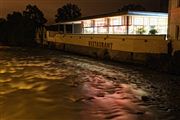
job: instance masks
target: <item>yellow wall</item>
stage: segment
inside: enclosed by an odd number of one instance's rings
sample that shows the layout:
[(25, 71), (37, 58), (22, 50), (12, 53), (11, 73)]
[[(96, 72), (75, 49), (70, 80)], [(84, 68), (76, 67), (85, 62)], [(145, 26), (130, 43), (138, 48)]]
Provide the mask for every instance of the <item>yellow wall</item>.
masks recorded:
[[(94, 47), (99, 48), (103, 48), (115, 50), (130, 52), (143, 53), (167, 53), (167, 41), (163, 40), (165, 39), (165, 36), (161, 35), (157, 36), (149, 36), (127, 35), (105, 35), (95, 34), (91, 35), (85, 34), (64, 34), (54, 34), (54, 36), (49, 36), (49, 32), (47, 32), (47, 41), (59, 43), (62, 43), (76, 45)], [(103, 47), (102, 45), (103, 42)]]
[(180, 41), (174, 41), (173, 43), (173, 47), (174, 51), (179, 51), (180, 49)]

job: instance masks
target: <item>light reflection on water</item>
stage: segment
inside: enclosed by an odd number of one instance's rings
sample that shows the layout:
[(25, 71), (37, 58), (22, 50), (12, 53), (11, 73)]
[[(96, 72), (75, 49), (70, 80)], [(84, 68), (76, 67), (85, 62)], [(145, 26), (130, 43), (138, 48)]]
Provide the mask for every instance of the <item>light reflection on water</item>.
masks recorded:
[[(128, 79), (127, 74), (113, 69), (107, 68), (100, 64), (90, 62), (86, 59), (80, 60), (77, 58), (72, 59), (65, 55), (59, 55), (59, 52), (52, 54), (51, 51), (42, 51), (38, 50), (39, 54), (35, 51), (27, 54), (28, 50), (19, 48), (12, 51), (8, 49), (8, 54), (5, 50), (0, 52), (0, 100), (0, 106), (1, 120), (102, 120), (106, 119), (119, 120), (155, 120), (157, 116), (141, 99), (142, 96), (146, 96), (149, 94), (136, 86), (136, 84), (128, 84), (124, 82)], [(107, 78), (112, 76), (116, 77), (116, 81)], [(6, 58), (1, 58), (3, 54)], [(132, 73), (137, 71), (131, 71)]]

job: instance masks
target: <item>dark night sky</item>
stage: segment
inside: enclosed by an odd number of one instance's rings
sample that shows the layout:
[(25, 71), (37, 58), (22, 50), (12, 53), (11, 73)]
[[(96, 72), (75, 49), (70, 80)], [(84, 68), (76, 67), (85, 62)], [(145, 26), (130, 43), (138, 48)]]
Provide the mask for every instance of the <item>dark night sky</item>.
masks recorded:
[(81, 8), (83, 16), (87, 16), (92, 15), (107, 13), (115, 11), (122, 6), (126, 4), (133, 3), (140, 4), (144, 6), (147, 10), (155, 11), (159, 11), (161, 9), (162, 5), (166, 4), (166, 2), (164, 2), (168, 0), (0, 0), (0, 17), (6, 17), (7, 14), (12, 12), (13, 11), (20, 11), (24, 10), (26, 5), (29, 4), (34, 4), (38, 6), (44, 13), (49, 22), (53, 22), (54, 21), (54, 17), (56, 13), (57, 8), (61, 7), (65, 4), (70, 2), (76, 4)]

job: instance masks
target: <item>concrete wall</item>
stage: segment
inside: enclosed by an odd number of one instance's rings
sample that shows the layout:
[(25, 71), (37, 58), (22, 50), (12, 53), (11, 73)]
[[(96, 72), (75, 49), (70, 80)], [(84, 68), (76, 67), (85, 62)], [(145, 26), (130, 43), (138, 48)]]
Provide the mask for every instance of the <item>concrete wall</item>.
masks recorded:
[(166, 71), (169, 66), (168, 62), (167, 47), (167, 42), (164, 35), (155, 36), (131, 35), (105, 35), (95, 34), (91, 35), (83, 34), (63, 34), (55, 33), (57, 32), (52, 33), (48, 31), (46, 34), (47, 35), (46, 39), (44, 43), (49, 47), (55, 48), (60, 50), (74, 53), (88, 56), (93, 57), (99, 59), (107, 59), (115, 61), (137, 64), (141, 64), (157, 70)]

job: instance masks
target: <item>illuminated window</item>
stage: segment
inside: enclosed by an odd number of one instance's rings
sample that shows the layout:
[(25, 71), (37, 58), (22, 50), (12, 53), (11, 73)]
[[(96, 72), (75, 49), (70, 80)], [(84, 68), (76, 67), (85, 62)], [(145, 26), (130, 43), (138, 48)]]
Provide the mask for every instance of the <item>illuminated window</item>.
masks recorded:
[(137, 34), (146, 34), (147, 32), (147, 31), (144, 26), (135, 26), (134, 28), (134, 32)]
[(111, 26), (116, 25), (122, 25), (122, 17), (113, 17), (111, 18), (110, 19), (110, 24)]
[(180, 28), (177, 24), (176, 29), (175, 35), (177, 41), (178, 40), (180, 39)]
[(125, 34), (126, 32), (126, 26), (115, 26), (113, 27), (109, 27), (109, 33), (112, 34)]
[(143, 25), (143, 17), (135, 17), (134, 20), (134, 25)]
[(144, 25), (149, 25), (149, 18), (144, 18)]
[(134, 26), (129, 26), (128, 33), (131, 34), (135, 34), (134, 30)]
[(157, 18), (150, 18), (150, 25), (157, 25)]
[(95, 26), (106, 26), (107, 24), (107, 19), (103, 18), (99, 19), (96, 19), (95, 22)]
[(97, 27), (97, 33), (102, 34), (108, 33), (108, 27)]
[(84, 34), (93, 34), (94, 30), (93, 32), (93, 28), (84, 28)]
[(129, 26), (132, 25), (132, 16), (128, 16), (128, 24)]
[(127, 23), (126, 17), (127, 18), (126, 16), (122, 16), (122, 25), (126, 25)]
[(115, 27), (109, 27), (109, 33), (112, 34), (114, 33), (114, 29), (113, 28)]
[(158, 29), (158, 33), (156, 34), (167, 34), (167, 26), (158, 26), (157, 31)]
[(167, 25), (167, 20), (162, 18), (159, 18), (158, 21), (158, 25)]
[(89, 27), (93, 26), (93, 21), (91, 20), (86, 20), (84, 21), (83, 22), (83, 27)]

